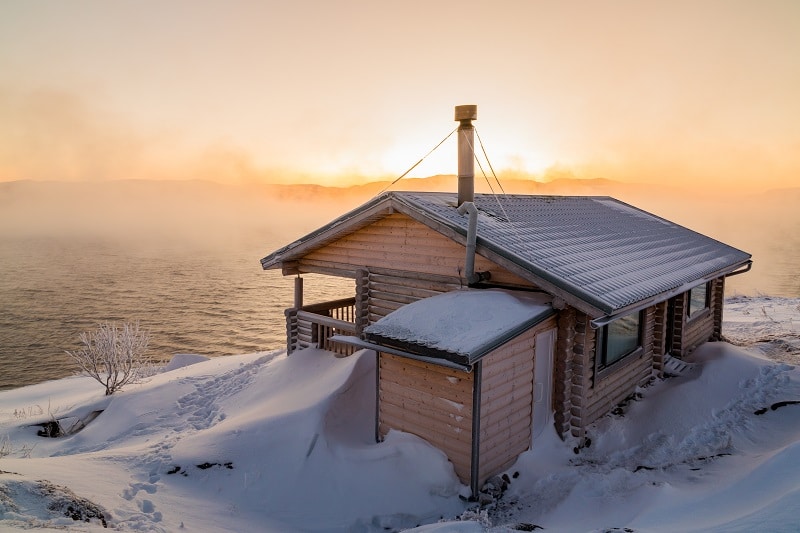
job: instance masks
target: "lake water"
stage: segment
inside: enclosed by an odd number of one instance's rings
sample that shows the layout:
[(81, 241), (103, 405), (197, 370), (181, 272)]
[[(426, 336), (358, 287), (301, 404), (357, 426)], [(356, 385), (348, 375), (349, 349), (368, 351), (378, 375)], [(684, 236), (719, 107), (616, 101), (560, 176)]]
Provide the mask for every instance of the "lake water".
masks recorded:
[[(180, 352), (217, 356), (278, 349), (285, 347), (284, 309), (293, 302), (293, 280), (277, 271), (263, 271), (258, 259), (287, 241), (263, 242), (259, 239), (206, 249), (178, 249), (167, 245), (140, 247), (107, 239), (53, 238), (0, 238), (0, 390), (63, 377), (74, 372), (74, 365), (63, 351), (77, 349), (79, 333), (94, 329), (100, 322), (137, 320), (151, 331), (150, 355), (163, 361)], [(787, 245), (784, 235), (779, 252), (759, 260), (757, 253), (753, 272), (730, 278), (727, 285), (728, 295), (761, 293), (791, 297), (800, 297), (800, 246)], [(353, 296), (353, 281), (321, 276), (305, 276), (305, 302), (310, 303)], [(749, 251), (765, 247), (764, 241), (742, 244)]]
[[(97, 328), (100, 322), (119, 322), (136, 320), (151, 331), (150, 354), (159, 360), (167, 360), (176, 353), (194, 353), (217, 356), (285, 348), (285, 322), (283, 311), (293, 302), (293, 280), (282, 276), (280, 271), (263, 271), (258, 259), (282, 243), (233, 247), (223, 250), (178, 250), (165, 247), (143, 249), (106, 241), (89, 241), (77, 239), (38, 239), (16, 240), (2, 239), (0, 246), (0, 390), (63, 377), (74, 371), (74, 365), (64, 351), (79, 348), (79, 333)], [(307, 276), (304, 296), (308, 303), (353, 296), (352, 281), (320, 276)]]

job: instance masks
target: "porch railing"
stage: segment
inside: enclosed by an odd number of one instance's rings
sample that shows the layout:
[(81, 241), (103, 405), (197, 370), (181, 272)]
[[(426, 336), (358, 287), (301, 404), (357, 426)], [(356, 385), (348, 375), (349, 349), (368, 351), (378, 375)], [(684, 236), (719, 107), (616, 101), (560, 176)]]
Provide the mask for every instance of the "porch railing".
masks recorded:
[(307, 347), (314, 347), (330, 351), (342, 356), (351, 355), (356, 349), (352, 346), (331, 341), (331, 337), (338, 334), (351, 335), (357, 335), (357, 330), (355, 322), (355, 298), (347, 298), (339, 300), (308, 305), (298, 309), (292, 308), (286, 310), (287, 324), (287, 347), (288, 353)]

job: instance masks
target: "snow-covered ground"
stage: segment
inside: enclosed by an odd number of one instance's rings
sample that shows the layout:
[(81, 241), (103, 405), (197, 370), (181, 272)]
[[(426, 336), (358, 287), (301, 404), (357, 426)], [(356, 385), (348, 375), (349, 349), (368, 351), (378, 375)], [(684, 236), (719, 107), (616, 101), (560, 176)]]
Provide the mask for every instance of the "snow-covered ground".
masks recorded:
[[(393, 431), (382, 444), (374, 443), (374, 354), (366, 351), (344, 359), (311, 349), (287, 357), (281, 352), (213, 358), (178, 356), (164, 372), (108, 398), (91, 378), (74, 377), (0, 393), (0, 530), (31, 528), (82, 531), (102, 530), (103, 525), (123, 531), (383, 531), (419, 527), (417, 531), (503, 531), (544, 529), (548, 531), (800, 531), (800, 403), (800, 370), (791, 365), (799, 360), (800, 299), (736, 297), (727, 301), (724, 334), (733, 343), (708, 343), (696, 351), (684, 373), (642, 388), (638, 397), (600, 420), (590, 431), (591, 445), (575, 455), (572, 442), (561, 442), (554, 433), (543, 436), (507, 473), (509, 484), (501, 499), (486, 501), (482, 510), (460, 498), (468, 493), (441, 452), (414, 436)], [(37, 437), (38, 424), (56, 418), (66, 425), (101, 409), (102, 413), (79, 432), (60, 438)]]

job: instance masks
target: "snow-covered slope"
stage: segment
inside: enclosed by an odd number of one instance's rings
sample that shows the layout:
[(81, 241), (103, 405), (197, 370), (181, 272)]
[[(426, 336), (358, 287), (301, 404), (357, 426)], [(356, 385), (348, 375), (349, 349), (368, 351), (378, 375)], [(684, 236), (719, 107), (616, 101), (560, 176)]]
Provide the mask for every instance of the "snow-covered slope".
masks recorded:
[[(758, 350), (712, 342), (698, 349), (683, 374), (641, 388), (639, 396), (601, 420), (590, 431), (592, 444), (575, 455), (572, 442), (561, 442), (553, 433), (546, 435), (508, 471), (509, 486), (501, 498), (480, 509), (458, 497), (469, 494), (442, 453), (415, 436), (393, 431), (380, 445), (374, 442), (374, 353), (365, 351), (344, 359), (319, 351), (241, 355), (202, 361), (177, 361), (168, 370), (107, 399), (96, 381), (74, 377), (0, 393), (0, 529), (24, 528), (102, 530), (101, 513), (110, 527), (131, 531), (382, 531), (419, 527), (419, 531), (502, 531), (539, 526), (549, 531), (604, 531), (615, 527), (640, 531), (797, 531), (800, 526), (800, 404), (800, 370), (762, 355), (777, 356), (763, 345), (782, 346), (778, 359), (791, 360), (800, 316), (799, 300), (739, 298), (728, 304), (724, 331), (736, 344), (757, 346)], [(37, 437), (38, 424), (52, 418), (73, 420), (100, 409), (102, 413), (77, 434), (55, 439)], [(762, 317), (771, 329), (767, 340), (763, 334)]]

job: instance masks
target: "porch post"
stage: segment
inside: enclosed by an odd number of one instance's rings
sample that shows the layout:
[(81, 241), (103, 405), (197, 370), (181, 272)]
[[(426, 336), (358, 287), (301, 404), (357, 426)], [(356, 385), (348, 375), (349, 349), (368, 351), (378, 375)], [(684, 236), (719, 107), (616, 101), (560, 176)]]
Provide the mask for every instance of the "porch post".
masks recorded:
[(294, 281), (294, 303), (293, 307), (285, 310), (287, 338), (287, 355), (291, 354), (297, 346), (298, 330), (297, 315), (298, 311), (302, 309), (303, 305), (303, 278), (298, 274)]
[(303, 278), (298, 274), (294, 281), (294, 308), (300, 310), (303, 306)]

